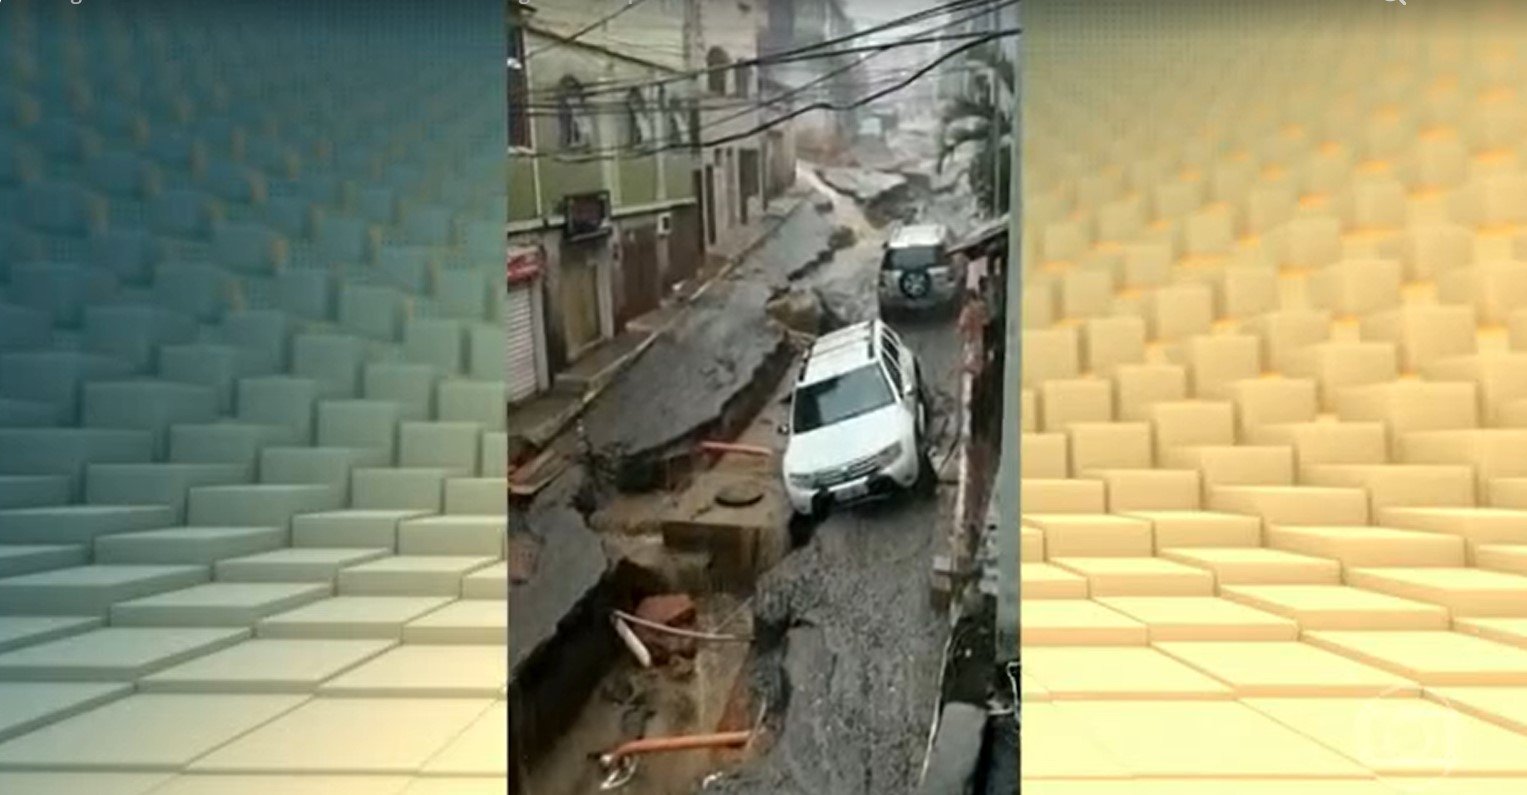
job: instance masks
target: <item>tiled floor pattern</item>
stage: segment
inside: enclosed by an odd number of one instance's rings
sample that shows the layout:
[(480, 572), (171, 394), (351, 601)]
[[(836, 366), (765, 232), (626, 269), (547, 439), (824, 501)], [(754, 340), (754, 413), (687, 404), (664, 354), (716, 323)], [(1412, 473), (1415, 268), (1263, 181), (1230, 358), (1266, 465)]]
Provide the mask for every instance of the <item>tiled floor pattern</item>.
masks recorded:
[(1022, 482), (1023, 777), (1025, 794), (1079, 795), (1223, 792), (1350, 795), (1527, 793), (1527, 95), (1527, 20), (1518, 8), (1415, 4), (1225, 4), (1225, 15), (1252, 14), (1265, 27), (1181, 18), (1176, 39), (1146, 12), (1101, 2), (1073, 15), (1026, 7), (1026, 160)]
[[(502, 108), (442, 59), (407, 58), (311, 79), (311, 52), (267, 32), (177, 20), (168, 4), (155, 15), (99, 3), (77, 22), (61, 23), (57, 4), (9, 0), (0, 7), (0, 91), (0, 627), (0, 794), (172, 795), (286, 792), (334, 795), (504, 792), (505, 782), (506, 612), (503, 339), (497, 302), (503, 247)], [(205, 69), (181, 69), (188, 50), (221, 60)]]

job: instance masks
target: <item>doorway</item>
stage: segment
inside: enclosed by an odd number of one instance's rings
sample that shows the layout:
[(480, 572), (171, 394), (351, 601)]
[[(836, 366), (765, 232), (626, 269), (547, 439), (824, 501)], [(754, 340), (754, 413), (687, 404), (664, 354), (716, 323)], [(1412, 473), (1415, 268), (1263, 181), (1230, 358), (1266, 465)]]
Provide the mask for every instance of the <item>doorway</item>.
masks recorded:
[(569, 244), (562, 245), (559, 292), (567, 359), (572, 362), (599, 340), (601, 327), (598, 294), (598, 268), (593, 246), (585, 244)]

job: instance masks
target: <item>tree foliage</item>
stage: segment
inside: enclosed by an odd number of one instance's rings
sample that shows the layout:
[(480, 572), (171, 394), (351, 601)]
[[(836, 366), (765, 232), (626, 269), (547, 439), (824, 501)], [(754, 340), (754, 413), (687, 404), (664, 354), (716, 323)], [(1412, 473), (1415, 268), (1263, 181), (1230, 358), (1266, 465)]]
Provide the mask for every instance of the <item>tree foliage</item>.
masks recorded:
[(1011, 181), (1013, 118), (1012, 108), (1000, 97), (1016, 98), (1016, 70), (1012, 61), (999, 46), (973, 48), (966, 60), (973, 67), (984, 67), (986, 74), (994, 77), (1001, 90), (994, 97), (991, 91), (974, 91), (948, 100), (942, 109), (937, 168), (942, 173), (961, 149), (969, 146), (974, 153), (966, 166), (967, 178), (973, 193), (988, 212), (1001, 212), (1007, 210)]

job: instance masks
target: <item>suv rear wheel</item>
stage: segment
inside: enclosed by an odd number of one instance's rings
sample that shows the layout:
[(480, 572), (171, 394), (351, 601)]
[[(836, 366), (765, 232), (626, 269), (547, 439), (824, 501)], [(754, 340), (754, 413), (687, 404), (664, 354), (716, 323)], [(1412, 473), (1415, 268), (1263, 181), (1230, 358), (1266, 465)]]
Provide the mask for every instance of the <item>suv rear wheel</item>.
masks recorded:
[(930, 274), (923, 270), (909, 270), (903, 272), (898, 281), (899, 286), (903, 294), (908, 298), (918, 300), (925, 298), (930, 294), (932, 286)]

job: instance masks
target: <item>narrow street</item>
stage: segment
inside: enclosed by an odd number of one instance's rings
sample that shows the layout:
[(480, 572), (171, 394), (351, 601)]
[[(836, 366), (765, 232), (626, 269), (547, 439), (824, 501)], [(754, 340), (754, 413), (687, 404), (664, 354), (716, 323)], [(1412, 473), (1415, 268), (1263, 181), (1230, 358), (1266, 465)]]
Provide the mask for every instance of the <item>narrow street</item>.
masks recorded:
[[(936, 314), (892, 323), (919, 358), (930, 388), (933, 459), (941, 474), (936, 497), (906, 495), (833, 512), (796, 549), (787, 549), (786, 510), (766, 512), (758, 545), (778, 550), (757, 560), (748, 581), (683, 589), (681, 575), (668, 580), (694, 598), (696, 625), (752, 634), (752, 645), (703, 644), (678, 676), (667, 666), (645, 669), (621, 652), (566, 734), (538, 763), (528, 791), (537, 795), (578, 795), (597, 787), (601, 773), (588, 757), (624, 739), (714, 731), (744, 710), (749, 728), (762, 721), (765, 741), (739, 755), (719, 758), (707, 752), (683, 752), (648, 758), (622, 791), (634, 795), (679, 795), (693, 792), (770, 795), (878, 795), (914, 791), (940, 696), (939, 679), (950, 625), (930, 599), (933, 558), (953, 516), (960, 342), (953, 318)], [(717, 292), (725, 296), (747, 295), (758, 289), (814, 293), (823, 305), (823, 330), (877, 316), (876, 278), (889, 227), (875, 227), (857, 201), (823, 184), (813, 164), (801, 163), (796, 174), (799, 191), (807, 202), (769, 244), (754, 252)], [(677, 433), (712, 410), (681, 405), (687, 399), (725, 403), (736, 398), (701, 397), (676, 386), (714, 369), (765, 381), (743, 389), (769, 392), (761, 411), (742, 419), (736, 442), (781, 450), (784, 440), (776, 434), (795, 369), (744, 376), (742, 347), (729, 341), (764, 322), (762, 300), (729, 300), (698, 334), (678, 333), (680, 342), (659, 344), (611, 390), (607, 405), (595, 404), (588, 413), (589, 435), (631, 437), (637, 430), (618, 408), (636, 401), (664, 406), (648, 418), (650, 436)], [(689, 565), (657, 529), (672, 524), (675, 510), (696, 495), (708, 506), (711, 483), (701, 474), (683, 486), (634, 494), (607, 493), (590, 521), (616, 556), (637, 557), (649, 569)], [(765, 503), (783, 506), (776, 458), (759, 459), (746, 477), (767, 493)], [(853, 243), (821, 258), (802, 234), (821, 236), (843, 226), (853, 232)], [(735, 461), (710, 472), (723, 477), (739, 476)], [(703, 506), (694, 521), (717, 521)], [(716, 560), (702, 554), (700, 567), (710, 571)]]
[[(792, 547), (779, 473), (780, 427), (804, 344), (802, 337), (787, 340), (767, 305), (786, 295), (814, 308), (815, 334), (878, 316), (879, 265), (897, 217), (944, 223), (959, 238), (973, 217), (968, 189), (932, 190), (930, 136), (909, 129), (856, 154), (864, 167), (797, 162), (796, 189), (779, 204), (776, 232), (755, 248), (586, 411), (582, 422), (593, 450), (655, 450), (655, 460), (707, 439), (774, 452), (762, 459), (728, 454), (675, 480), (660, 463), (664, 485), (633, 491), (604, 487), (587, 518), (615, 565), (613, 600), (634, 605), (664, 592), (693, 600), (693, 627), (750, 638), (745, 644), (700, 644), (683, 658), (644, 664), (617, 641), (608, 642), (608, 667), (559, 739), (534, 761), (526, 792), (532, 795), (578, 795), (598, 789), (605, 773), (590, 757), (634, 739), (765, 728), (740, 752), (685, 751), (646, 756), (620, 790), (631, 795), (899, 795), (916, 790), (939, 706), (951, 620), (933, 601), (933, 561), (942, 551), (955, 512), (961, 346), (955, 318), (935, 310), (889, 320), (921, 362), (931, 403), (930, 432), (939, 485), (932, 497), (911, 494), (831, 512)], [(740, 483), (765, 495), (753, 511), (716, 508), (717, 485)], [(872, 198), (840, 191), (841, 182), (899, 186)], [(734, 539), (755, 537), (744, 569), (731, 564)], [(786, 353), (782, 368), (771, 365), (776, 348)], [(674, 542), (678, 527), (694, 542)]]
[[(704, 791), (721, 793), (865, 795), (910, 792), (917, 780), (938, 695), (938, 680), (948, 627), (945, 617), (929, 602), (931, 563), (939, 536), (952, 516), (953, 488), (941, 484), (937, 501), (908, 497), (834, 513), (814, 529), (811, 539), (760, 580), (756, 598), (755, 633), (761, 640), (754, 687), (783, 711), (774, 749), (754, 764)], [(849, 324), (877, 314), (875, 284), (885, 232), (873, 228), (855, 202), (823, 185), (807, 167), (800, 176), (833, 201), (835, 220), (855, 230), (857, 241), (804, 279), (822, 296), (831, 314)], [(951, 474), (955, 399), (959, 386), (960, 344), (955, 326), (948, 317), (894, 323), (922, 361), (935, 404), (935, 463)]]
[[(1018, 0), (760, 0), (568, 0), (511, 4), (509, 89), (511, 156), (507, 290), (511, 513), (511, 622), (519, 649), (509, 676), (514, 791), (530, 795), (694, 795), (914, 795), (922, 787), (976, 787), (990, 692), (973, 571), (974, 515), (984, 500), (986, 447), (969, 445), (972, 395), (989, 396), (990, 369), (967, 372), (964, 326), (990, 346), (992, 315), (962, 311), (1002, 225), (1015, 82), (1001, 42), (1015, 33), (1001, 18)], [(894, 334), (859, 325), (879, 318), (882, 280), (908, 310), (883, 318)]]

